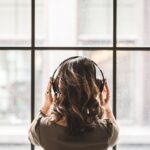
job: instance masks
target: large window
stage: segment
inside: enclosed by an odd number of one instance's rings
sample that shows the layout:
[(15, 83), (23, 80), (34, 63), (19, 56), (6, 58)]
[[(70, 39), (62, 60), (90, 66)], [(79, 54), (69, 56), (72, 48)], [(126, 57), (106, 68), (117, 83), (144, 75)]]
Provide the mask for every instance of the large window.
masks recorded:
[[(150, 103), (149, 99), (150, 95), (150, 83), (149, 79), (150, 75), (150, 23), (150, 4), (149, 0), (71, 0), (0, 0), (0, 89), (0, 149), (7, 150), (35, 150), (34, 146), (30, 144), (27, 138), (27, 127), (38, 111), (44, 97), (44, 91), (49, 77), (61, 61), (70, 56), (79, 55), (87, 56), (95, 61), (103, 71), (109, 83), (111, 91), (111, 105), (120, 128), (120, 136), (118, 145), (112, 148), (115, 150), (150, 150)], [(38, 146), (36, 149), (40, 149)]]

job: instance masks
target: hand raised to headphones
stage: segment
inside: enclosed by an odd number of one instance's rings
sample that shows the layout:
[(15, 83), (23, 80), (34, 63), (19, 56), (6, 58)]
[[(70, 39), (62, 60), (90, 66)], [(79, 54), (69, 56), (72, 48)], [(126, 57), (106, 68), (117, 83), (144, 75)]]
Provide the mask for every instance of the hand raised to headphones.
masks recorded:
[(110, 92), (108, 84), (105, 78), (104, 87), (104, 88), (102, 92), (100, 92), (99, 97), (101, 106), (105, 109), (109, 108), (110, 106), (109, 107), (110, 96)]
[(44, 100), (41, 107), (41, 110), (45, 115), (47, 112), (50, 108), (53, 103), (54, 99), (54, 98), (51, 93), (52, 80), (51, 76), (48, 82), (47, 87), (48, 88), (46, 88)]

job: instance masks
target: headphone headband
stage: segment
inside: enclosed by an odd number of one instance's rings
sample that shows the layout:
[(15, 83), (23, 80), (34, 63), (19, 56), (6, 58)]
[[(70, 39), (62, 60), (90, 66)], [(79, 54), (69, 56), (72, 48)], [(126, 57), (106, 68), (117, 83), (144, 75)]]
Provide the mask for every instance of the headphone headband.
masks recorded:
[(72, 59), (74, 59), (82, 56), (72, 56), (74, 57), (70, 57), (61, 62), (59, 65), (55, 70), (52, 76), (52, 81), (54, 78), (54, 76), (59, 67), (64, 63)]
[(86, 58), (92, 62), (99, 70), (101, 73), (103, 80), (102, 78), (104, 84), (105, 77), (104, 79), (104, 75), (102, 71), (98, 65), (92, 60), (84, 56), (72, 56), (74, 57), (70, 57), (61, 62), (57, 68), (55, 70), (52, 76), (52, 84), (53, 90), (55, 93), (56, 94), (57, 94), (56, 90), (54, 86), (54, 77), (56, 72), (61, 65), (68, 61), (73, 59), (80, 58), (80, 57), (83, 58), (85, 57)]

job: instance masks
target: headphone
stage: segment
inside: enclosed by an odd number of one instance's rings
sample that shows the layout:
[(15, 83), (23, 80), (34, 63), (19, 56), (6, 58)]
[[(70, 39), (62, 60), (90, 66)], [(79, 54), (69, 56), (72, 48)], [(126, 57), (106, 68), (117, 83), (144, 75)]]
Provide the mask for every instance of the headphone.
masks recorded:
[[(58, 94), (56, 93), (60, 93), (59, 91), (58, 84), (57, 86), (56, 82), (54, 78), (55, 74), (57, 71), (60, 66), (61, 68), (61, 65), (70, 60), (78, 58), (83, 58), (84, 57), (85, 59), (85, 56), (72, 56), (74, 57), (70, 57), (61, 62), (57, 68), (55, 70), (52, 76), (52, 81), (51, 82), (53, 91), (54, 91), (55, 96)], [(102, 76), (102, 80), (97, 78), (96, 79), (96, 83), (101, 93), (103, 91), (105, 80), (104, 75), (102, 71), (96, 63), (92, 60), (86, 57), (86, 58), (92, 62), (98, 69), (100, 72)]]

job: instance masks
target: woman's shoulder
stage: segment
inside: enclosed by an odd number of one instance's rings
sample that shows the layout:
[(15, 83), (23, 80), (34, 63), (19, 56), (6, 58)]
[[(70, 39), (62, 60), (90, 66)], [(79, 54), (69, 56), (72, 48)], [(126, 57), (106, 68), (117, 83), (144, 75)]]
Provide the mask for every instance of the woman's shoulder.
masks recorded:
[(99, 122), (101, 125), (101, 126), (105, 127), (108, 135), (108, 146), (113, 146), (118, 142), (119, 136), (119, 127), (117, 123), (118, 122), (114, 122), (109, 118), (105, 118), (107, 119), (100, 119)]
[(107, 132), (108, 137), (111, 137), (113, 135), (111, 134), (118, 133), (119, 133), (119, 128), (118, 124), (113, 122), (110, 118), (106, 118), (108, 119), (100, 119), (98, 120), (99, 126), (99, 128), (106, 130)]

